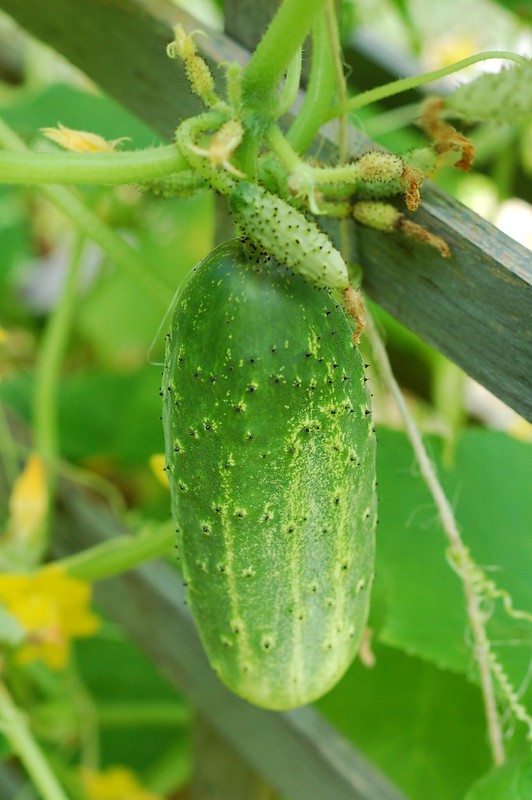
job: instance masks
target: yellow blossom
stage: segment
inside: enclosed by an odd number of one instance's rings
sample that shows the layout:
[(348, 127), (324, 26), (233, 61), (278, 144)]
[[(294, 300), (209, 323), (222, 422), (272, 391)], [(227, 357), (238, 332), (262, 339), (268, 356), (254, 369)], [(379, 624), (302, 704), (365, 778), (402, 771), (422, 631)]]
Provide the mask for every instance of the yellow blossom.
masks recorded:
[(57, 128), (42, 128), (41, 132), (49, 139), (65, 149), (76, 152), (97, 153), (113, 152), (118, 144), (127, 139), (129, 137), (124, 137), (114, 140), (106, 140), (102, 137), (96, 134), (90, 132), (71, 129), (64, 126), (59, 122)]
[(26, 632), (26, 636), (18, 650), (17, 657), (20, 663), (28, 663), (38, 659), (54, 669), (61, 669), (67, 662), (71, 640), (76, 637), (90, 636), (97, 630), (99, 623), (98, 618), (88, 609), (91, 593), (91, 586), (86, 582), (69, 577), (63, 568), (53, 565), (42, 569), (32, 574), (0, 574), (0, 601), (9, 613), (15, 617)]
[(116, 766), (99, 773), (89, 769), (81, 769), (82, 784), (89, 800), (161, 800), (161, 797), (142, 788), (133, 772), (124, 766)]
[(10, 540), (25, 545), (33, 543), (39, 539), (46, 520), (48, 505), (48, 493), (45, 468), (41, 458), (35, 454), (30, 455), (22, 472), (14, 483), (9, 502), (9, 517), (6, 535)]
[(166, 462), (164, 454), (154, 454), (150, 457), (149, 462), (150, 468), (157, 479), (165, 488), (169, 489), (169, 482), (165, 470), (165, 466)]
[(5, 342), (7, 342), (8, 337), (8, 333), (6, 329), (0, 327), (0, 345), (5, 344)]

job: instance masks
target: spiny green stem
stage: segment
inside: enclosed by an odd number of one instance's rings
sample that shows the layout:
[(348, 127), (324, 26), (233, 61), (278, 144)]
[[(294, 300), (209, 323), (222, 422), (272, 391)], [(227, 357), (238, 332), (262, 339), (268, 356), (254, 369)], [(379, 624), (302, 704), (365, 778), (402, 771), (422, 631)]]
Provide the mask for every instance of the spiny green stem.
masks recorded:
[(118, 575), (151, 559), (167, 555), (172, 552), (175, 541), (175, 530), (172, 524), (157, 526), (152, 524), (146, 526), (133, 536), (119, 536), (62, 559), (54, 563), (65, 569), (71, 577), (92, 582)]
[(302, 171), (306, 173), (311, 171), (312, 168), (308, 165), (300, 157), (292, 145), (288, 137), (284, 135), (279, 127), (277, 125), (272, 126), (268, 134), (268, 142), (272, 150), (284, 165), (290, 173)]
[(451, 65), (420, 75), (402, 79), (388, 83), (367, 91), (363, 92), (332, 109), (326, 116), (327, 120), (349, 112), (383, 99), (420, 86), (442, 78), (481, 61), (492, 59), (506, 59), (523, 65), (528, 60), (517, 54), (505, 51), (487, 51), (461, 60)]
[[(57, 207), (82, 231), (90, 238), (97, 242), (105, 253), (119, 266), (129, 273), (134, 280), (145, 288), (147, 293), (152, 297), (166, 310), (172, 291), (155, 275), (149, 272), (149, 268), (138, 255), (136, 251), (86, 207), (75, 192), (60, 186), (42, 186), (40, 191)], [(27, 149), (23, 141), (0, 118), (0, 144), (9, 150), (21, 152)]]
[(5, 686), (0, 683), (0, 730), (6, 737), (27, 770), (42, 800), (68, 800), (67, 796), (54, 775), (49, 764), (30, 731), (22, 712), (17, 708)]
[(332, 55), (329, 45), (328, 26), (326, 14), (322, 12), (318, 17), (312, 29), (312, 56), (310, 72), (307, 88), (303, 102), (291, 126), (287, 136), (288, 141), (296, 152), (301, 153), (305, 151), (313, 140), (324, 121), (326, 113), (334, 97), (336, 86), (334, 66)]
[(253, 54), (244, 72), (242, 84), (242, 96), (246, 109), (272, 119), (276, 115), (278, 101), (277, 92), (280, 81), (308, 34), (315, 20), (325, 6), (326, 0), (284, 0), (259, 44)]
[(309, 180), (315, 185), (345, 183), (350, 184), (349, 192), (353, 192), (355, 188), (355, 183), (359, 175), (360, 169), (356, 162), (332, 167), (314, 167), (303, 160), (292, 146), (290, 141), (284, 135), (278, 126), (272, 126), (268, 136), (268, 141), (272, 150), (292, 175), (298, 175)]
[(38, 153), (30, 151), (24, 152), (0, 152), (0, 182), (7, 184), (79, 184), (114, 185), (143, 182), (160, 178), (186, 169), (187, 165), (185, 160), (173, 144), (163, 147), (120, 153)]

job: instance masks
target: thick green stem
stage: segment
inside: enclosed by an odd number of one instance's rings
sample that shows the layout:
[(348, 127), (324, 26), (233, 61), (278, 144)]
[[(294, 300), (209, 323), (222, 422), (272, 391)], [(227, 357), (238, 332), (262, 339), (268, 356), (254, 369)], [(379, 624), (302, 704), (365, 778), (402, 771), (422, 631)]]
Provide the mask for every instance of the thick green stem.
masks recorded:
[(177, 145), (189, 165), (201, 175), (211, 187), (220, 193), (227, 195), (234, 189), (235, 179), (225, 170), (223, 166), (219, 168), (210, 160), (208, 151), (198, 152), (197, 142), (201, 136), (210, 130), (219, 128), (226, 119), (226, 115), (215, 111), (211, 111), (186, 120), (177, 128), (175, 136)]
[(453, 64), (424, 74), (394, 81), (364, 92), (348, 100), (334, 108), (328, 113), (326, 119), (332, 119), (342, 114), (352, 111), (380, 100), (420, 86), (442, 78), (481, 61), (492, 59), (505, 59), (521, 64), (527, 63), (527, 59), (517, 54), (505, 51), (487, 51), (464, 59)]
[(279, 103), (277, 113), (279, 117), (285, 114), (291, 108), (297, 97), (298, 92), (301, 80), (302, 64), (302, 46), (298, 50), (287, 71), (284, 85), (279, 98)]
[(277, 90), (280, 82), (297, 52), (298, 48), (302, 46), (315, 20), (325, 6), (327, 0), (284, 0), (245, 69), (242, 86), (242, 97), (247, 110), (272, 119), (276, 115), (278, 104)]
[(327, 112), (335, 94), (336, 86), (334, 63), (329, 43), (328, 23), (326, 13), (324, 12), (319, 15), (312, 29), (312, 58), (309, 79), (304, 101), (288, 133), (288, 140), (296, 152), (301, 153), (308, 148), (324, 121)]
[[(90, 238), (97, 242), (107, 255), (119, 266), (125, 269), (134, 280), (145, 288), (147, 293), (159, 303), (163, 309), (167, 308), (171, 293), (170, 288), (163, 284), (159, 278), (151, 273), (148, 267), (137, 254), (135, 250), (91, 212), (73, 191), (61, 186), (44, 186), (39, 190), (57, 207), (82, 231)], [(0, 119), (0, 145), (15, 152), (21, 152), (26, 150), (25, 143)]]
[(163, 701), (142, 702), (132, 702), (120, 702), (98, 703), (97, 717), (99, 725), (108, 729), (115, 728), (136, 727), (140, 728), (155, 727), (167, 727), (173, 730), (184, 727), (190, 720), (190, 711), (184, 703)]
[(0, 182), (7, 184), (81, 184), (114, 185), (130, 183), (140, 183), (160, 178), (186, 169), (187, 165), (185, 160), (174, 145), (123, 153), (72, 153), (0, 152)]
[(68, 800), (67, 796), (57, 780), (39, 746), (33, 737), (22, 714), (16, 706), (4, 685), (0, 683), (0, 730), (6, 737), (27, 770), (42, 800)]
[(146, 561), (170, 554), (175, 543), (175, 530), (172, 524), (166, 524), (156, 528), (152, 525), (148, 525), (134, 536), (123, 536), (117, 537), (55, 562), (66, 570), (71, 577), (92, 582), (120, 574), (139, 565)]

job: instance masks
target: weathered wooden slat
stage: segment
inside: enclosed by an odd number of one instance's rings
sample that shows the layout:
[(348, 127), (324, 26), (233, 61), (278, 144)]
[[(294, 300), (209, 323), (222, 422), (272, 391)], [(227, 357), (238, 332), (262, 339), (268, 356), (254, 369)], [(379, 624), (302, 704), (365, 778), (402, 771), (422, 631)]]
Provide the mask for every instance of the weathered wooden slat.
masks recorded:
[[(268, 783), (290, 800), (405, 800), (404, 795), (397, 790), (341, 736), (310, 707), (286, 713), (263, 711), (237, 698), (221, 684), (208, 664), (185, 601), (178, 573), (165, 563), (151, 562), (138, 569), (95, 585), (95, 599), (98, 606), (119, 624), (159, 667), (187, 696), (214, 729), (225, 738)], [(63, 493), (63, 504), (54, 523), (54, 539), (55, 555), (67, 555), (123, 533), (124, 529), (107, 511), (88, 502), (81, 493), (73, 489)]]
[[(388, 236), (353, 226), (353, 250), (364, 266), (366, 287), (369, 294), (398, 319), (462, 367), (468, 373), (526, 417), (532, 420), (532, 326), (530, 322), (532, 303), (532, 257), (529, 251), (432, 186), (425, 186), (423, 206), (415, 218), (446, 239), (452, 248), (452, 257), (444, 261), (437, 252), (394, 235)], [(0, 6), (36, 36), (49, 43), (161, 134), (168, 137), (179, 120), (198, 110), (198, 104), (189, 92), (179, 67), (165, 57), (170, 25), (180, 21), (188, 28), (200, 27), (191, 17), (164, 0), (95, 0), (80, 14), (79, 5), (71, 0), (0, 0)], [(208, 59), (217, 63), (233, 59), (245, 62), (245, 51), (228, 38), (218, 33), (198, 40)], [(353, 133), (352, 150), (355, 154), (371, 147), (371, 143), (358, 132)], [(330, 153), (334, 145), (334, 126), (326, 127), (321, 151)], [(259, 15), (249, 14), (246, 22), (252, 31), (256, 24), (264, 25)]]

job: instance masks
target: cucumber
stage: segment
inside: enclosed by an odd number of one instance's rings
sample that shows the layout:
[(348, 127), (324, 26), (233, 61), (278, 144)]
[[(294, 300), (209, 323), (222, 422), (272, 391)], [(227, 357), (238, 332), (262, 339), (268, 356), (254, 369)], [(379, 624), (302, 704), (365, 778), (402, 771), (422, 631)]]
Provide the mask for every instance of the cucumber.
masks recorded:
[(343, 311), (327, 290), (319, 288), (272, 261), (260, 263), (249, 258), (242, 242), (236, 240), (220, 245), (196, 268), (180, 296), (167, 340), (162, 390), (167, 467), (188, 602), (212, 667), (231, 690), (251, 703), (273, 710), (290, 709), (318, 698), (338, 681), (356, 654), (366, 620), (374, 567), (374, 533), (376, 517), (375, 443), (363, 362), (352, 342), (350, 327)]
[(328, 236), (312, 221), (308, 219), (299, 211), (280, 198), (270, 193), (262, 187), (247, 181), (238, 182), (230, 196), (230, 206), (246, 236), (276, 258), (278, 262), (284, 264), (314, 283), (323, 287), (345, 289), (349, 287), (349, 279), (346, 265), (340, 253), (334, 246)]

